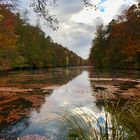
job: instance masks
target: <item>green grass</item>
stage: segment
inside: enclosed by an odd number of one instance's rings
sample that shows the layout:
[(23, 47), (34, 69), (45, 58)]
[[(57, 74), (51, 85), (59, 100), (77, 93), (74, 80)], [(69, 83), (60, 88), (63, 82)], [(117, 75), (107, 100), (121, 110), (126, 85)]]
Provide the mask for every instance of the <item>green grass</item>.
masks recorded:
[(132, 103), (125, 103), (122, 107), (122, 103), (120, 107), (120, 102), (111, 102), (105, 101), (104, 104), (104, 112), (102, 118), (97, 118), (91, 110), (88, 110), (84, 108), (78, 107), (76, 105), (76, 110), (72, 110), (72, 109), (65, 111), (62, 112), (62, 114), (59, 114), (61, 119), (65, 124), (63, 129), (68, 131), (67, 132), (66, 136), (68, 140), (139, 140), (140, 138), (140, 128), (139, 130), (140, 122), (140, 115), (139, 111), (140, 105), (139, 103), (133, 105)]

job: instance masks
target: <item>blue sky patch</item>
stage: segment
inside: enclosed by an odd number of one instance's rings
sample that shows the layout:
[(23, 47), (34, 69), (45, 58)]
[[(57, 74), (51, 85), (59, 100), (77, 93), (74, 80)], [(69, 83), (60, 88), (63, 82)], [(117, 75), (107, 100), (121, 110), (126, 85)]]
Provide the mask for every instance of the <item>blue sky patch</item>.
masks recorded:
[(102, 13), (105, 12), (105, 7), (101, 6), (103, 3), (107, 1), (108, 0), (101, 0), (98, 5), (98, 7), (101, 13), (102, 11)]
[(99, 6), (108, 0), (101, 0), (98, 5)]
[(105, 8), (103, 7), (99, 7), (100, 12), (103, 12), (101, 13), (105, 12)]

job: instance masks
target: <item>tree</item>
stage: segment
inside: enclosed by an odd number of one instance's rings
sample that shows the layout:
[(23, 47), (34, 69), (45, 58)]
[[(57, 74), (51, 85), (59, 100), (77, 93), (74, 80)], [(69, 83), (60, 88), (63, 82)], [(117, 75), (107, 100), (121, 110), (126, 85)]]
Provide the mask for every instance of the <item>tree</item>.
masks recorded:
[(89, 57), (90, 62), (95, 65), (95, 66), (100, 68), (105, 67), (106, 63), (105, 62), (107, 58), (107, 50), (106, 52), (107, 48), (107, 44), (106, 35), (106, 31), (103, 26), (104, 25), (101, 25), (97, 27), (96, 36), (94, 40), (92, 42), (92, 46)]
[(27, 67), (38, 68), (47, 67), (66, 66), (70, 66), (81, 65), (82, 63), (78, 61), (83, 59), (79, 57), (79, 56), (65, 48), (61, 45), (57, 43), (54, 43), (51, 37), (49, 36), (46, 37), (44, 32), (43, 32), (38, 24), (35, 26), (32, 25), (27, 22), (26, 19), (21, 19), (20, 13), (14, 14), (7, 5), (1, 4), (0, 7), (0, 13), (1, 17), (0, 24), (2, 28), (0, 28), (0, 70), (4, 70), (16, 68), (23, 68)]
[(118, 16), (118, 19), (114, 20), (111, 21), (105, 29), (101, 28), (101, 27), (97, 29), (97, 33), (95, 38), (93, 41), (89, 59), (92, 64), (97, 67), (119, 68), (127, 68), (136, 69), (140, 68), (140, 19), (140, 4), (135, 4), (137, 5), (133, 5), (121, 15)]
[(0, 13), (1, 17), (0, 22), (0, 46), (1, 48), (8, 47), (14, 47), (16, 46), (17, 38), (16, 31), (14, 25), (15, 27), (15, 15), (9, 11), (8, 7), (6, 6), (8, 5), (2, 4), (4, 5), (0, 5)]

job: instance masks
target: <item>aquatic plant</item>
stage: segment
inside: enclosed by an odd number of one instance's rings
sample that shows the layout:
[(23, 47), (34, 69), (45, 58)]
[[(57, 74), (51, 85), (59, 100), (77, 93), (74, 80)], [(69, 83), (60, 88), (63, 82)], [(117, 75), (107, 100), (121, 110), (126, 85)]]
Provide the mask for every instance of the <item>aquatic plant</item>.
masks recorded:
[(140, 113), (138, 112), (139, 106), (140, 108), (139, 103), (132, 105), (133, 104), (127, 102), (121, 107), (122, 103), (119, 101), (116, 102), (104, 101), (104, 109), (103, 114), (100, 115), (102, 116), (95, 116), (93, 112), (89, 109), (85, 107), (80, 107), (76, 106), (75, 109), (71, 109), (62, 112), (64, 113), (60, 114), (61, 121), (63, 121), (63, 129), (66, 133), (65, 137), (70, 140), (139, 140), (140, 138), (140, 132), (139, 128), (140, 124)]

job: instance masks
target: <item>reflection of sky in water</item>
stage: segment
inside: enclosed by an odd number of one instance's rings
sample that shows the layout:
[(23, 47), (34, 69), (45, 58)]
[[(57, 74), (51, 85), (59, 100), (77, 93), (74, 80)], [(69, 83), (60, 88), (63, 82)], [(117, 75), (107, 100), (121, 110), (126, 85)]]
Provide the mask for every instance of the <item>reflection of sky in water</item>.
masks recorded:
[[(56, 115), (56, 111), (58, 113), (65, 109), (77, 110), (78, 111), (76, 106), (80, 106), (82, 108), (86, 110), (90, 110), (95, 116), (100, 117), (101, 115), (101, 113), (95, 104), (95, 98), (96, 97), (92, 96), (92, 89), (90, 85), (89, 74), (87, 71), (85, 71), (80, 75), (76, 77), (76, 78), (64, 85), (55, 89), (54, 90), (51, 96), (47, 97), (46, 96), (46, 101), (42, 106), (40, 112), (34, 111), (32, 112), (31, 119), (30, 118), (31, 123), (30, 126), (20, 135), (28, 135), (33, 134), (46, 135), (53, 140), (58, 139), (58, 133), (60, 136), (60, 126), (63, 125), (59, 123), (61, 122), (55, 120)], [(54, 121), (49, 121), (51, 118), (52, 120), (54, 116)]]

